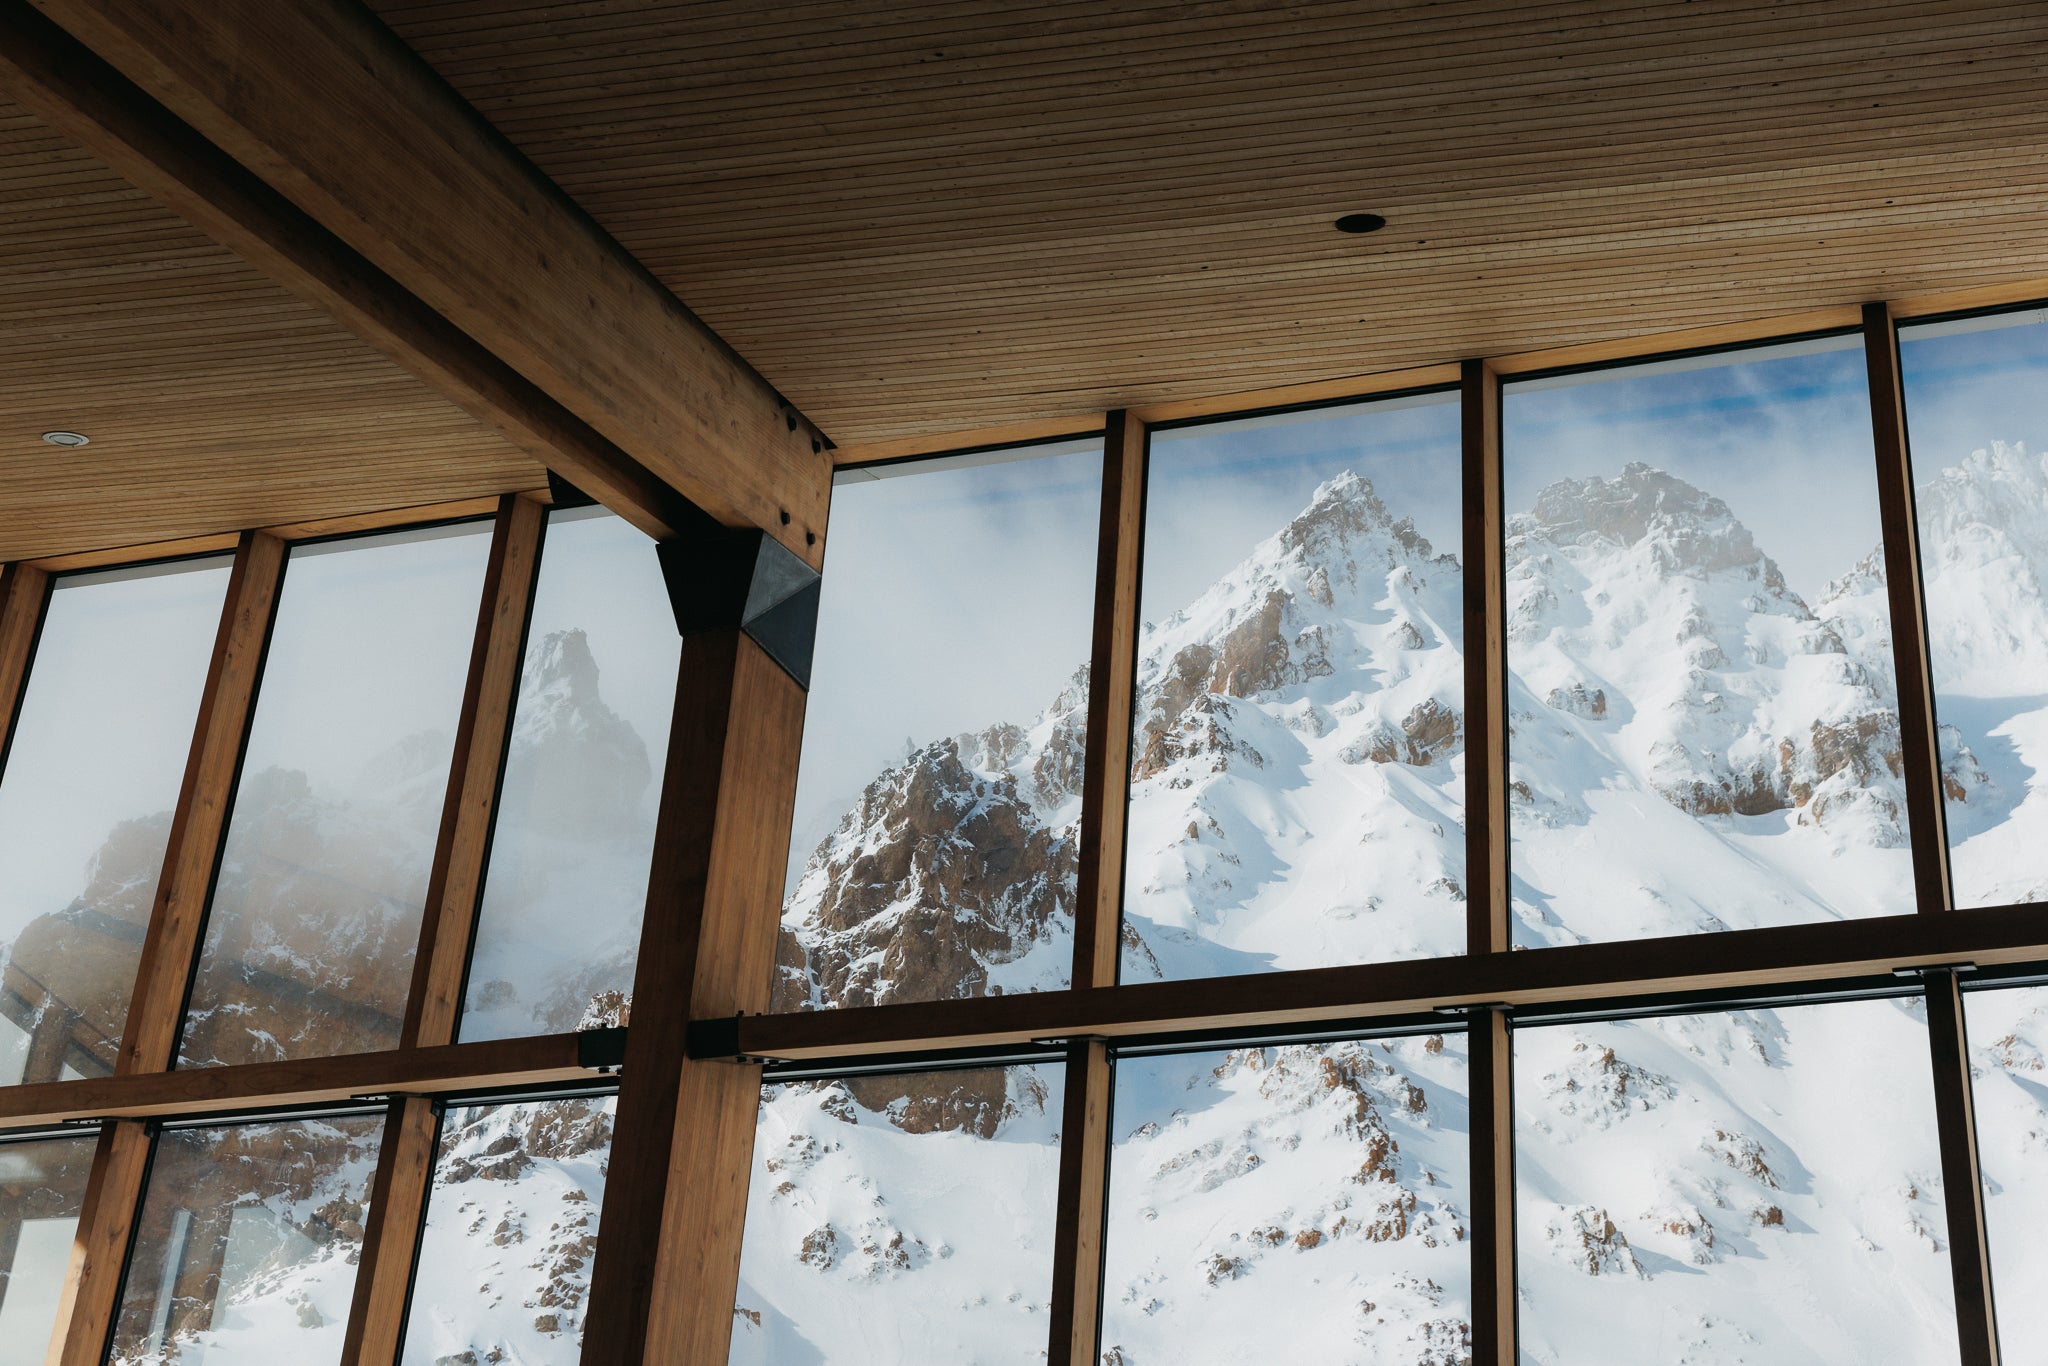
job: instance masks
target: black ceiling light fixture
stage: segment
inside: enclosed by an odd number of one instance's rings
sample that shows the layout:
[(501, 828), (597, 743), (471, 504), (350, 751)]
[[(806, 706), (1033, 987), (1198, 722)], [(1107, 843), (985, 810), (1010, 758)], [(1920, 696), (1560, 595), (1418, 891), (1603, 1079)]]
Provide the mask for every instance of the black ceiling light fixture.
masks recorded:
[(1386, 219), (1381, 215), (1361, 212), (1346, 214), (1336, 219), (1334, 225), (1339, 232), (1350, 234), (1365, 234), (1375, 232), (1386, 226)]

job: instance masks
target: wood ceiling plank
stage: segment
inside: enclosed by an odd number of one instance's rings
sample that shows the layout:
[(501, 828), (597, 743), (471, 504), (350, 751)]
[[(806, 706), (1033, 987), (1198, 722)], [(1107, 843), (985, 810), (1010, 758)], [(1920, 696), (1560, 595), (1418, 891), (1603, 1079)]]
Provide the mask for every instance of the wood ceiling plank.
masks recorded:
[(523, 158), (367, 10), (348, 0), (282, 6), (261, 0), (35, 0), (35, 6), (389, 277), (668, 484), (723, 520), (761, 527), (814, 564), (821, 559), (830, 471), (821, 436), (727, 346)]
[[(848, 447), (911, 440), (950, 428), (1013, 426), (1144, 404), (1859, 303), (1868, 298), (2048, 278), (2048, 243), (2028, 226), (2048, 210), (2048, 111), (2013, 94), (2048, 75), (2048, 11), (2032, 3), (1812, 0), (1791, 3), (1460, 0), (1447, 4), (1073, 3), (1023, 13), (994, 4), (803, 4), (374, 0), (392, 26), (665, 282)], [(1329, 218), (1357, 206), (1387, 213), (1393, 225), (1376, 239), (1338, 240)]]

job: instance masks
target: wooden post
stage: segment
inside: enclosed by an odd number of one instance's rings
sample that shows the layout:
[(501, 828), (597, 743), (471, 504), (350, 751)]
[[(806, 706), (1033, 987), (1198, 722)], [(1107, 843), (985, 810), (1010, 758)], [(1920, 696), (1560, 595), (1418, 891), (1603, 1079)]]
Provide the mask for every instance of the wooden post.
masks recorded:
[(1467, 951), (1472, 954), (1504, 953), (1510, 948), (1506, 736), (1505, 594), (1502, 539), (1500, 381), (1483, 360), (1464, 361), (1461, 373), (1463, 476), (1464, 638), (1465, 650), (1465, 758)]
[(391, 1105), (382, 1139), (340, 1366), (395, 1366), (402, 1341), (414, 1265), (425, 1220), (428, 1188), (431, 1182), (440, 1119), (437, 1105), (430, 1099), (415, 1096), (401, 1099)]
[(99, 1366), (105, 1354), (118, 1305), (126, 1259), (146, 1179), (153, 1139), (145, 1124), (125, 1120), (108, 1126), (101, 1133), (83, 1202), (74, 1245), (56, 1315), (56, 1329), (46, 1360), (48, 1366)]
[(171, 1064), (208, 905), (287, 558), (286, 542), (262, 532), (247, 532), (238, 545), (190, 755), (179, 796), (116, 1069), (121, 1076), (166, 1071)]
[(1083, 788), (1072, 982), (1077, 987), (1114, 985), (1118, 977), (1124, 849), (1132, 732), (1147, 454), (1147, 428), (1126, 411), (1107, 414)]
[(1982, 1180), (1976, 1133), (1971, 1069), (1964, 1009), (1956, 972), (1936, 969), (1925, 974), (1926, 1003), (1952, 1276), (1963, 1366), (1997, 1366), (2000, 1358), (1995, 1316)]
[(728, 1354), (760, 1091), (760, 1068), (746, 1063), (687, 1059), (688, 1021), (764, 1011), (768, 1003), (803, 721), (804, 690), (743, 631), (729, 626), (685, 635), (610, 1167), (610, 1186), (622, 1197), (608, 1204), (591, 1288), (582, 1360), (586, 1366), (661, 1366), (682, 1362), (723, 1363)]
[(1113, 1104), (1113, 1069), (1107, 1046), (1101, 1039), (1070, 1043), (1067, 1052), (1050, 1318), (1049, 1366), (1090, 1366), (1096, 1360), (1101, 1315), (1110, 1129)]
[(1512, 1042), (1506, 1011), (1487, 1009), (1472, 1012), (1468, 1035), (1471, 1133), (1472, 1366), (1517, 1366), (1516, 1240), (1512, 1087)]
[(526, 633), (542, 552), (547, 510), (536, 498), (507, 494), (500, 499), (470, 667), (450, 766), (448, 792), (425, 907), (401, 1047), (433, 1046), (453, 1042), (459, 1028), (468, 960), (473, 940), (499, 791), (500, 777), (520, 683)]
[[(1081, 827), (1073, 979), (1075, 988), (1114, 988), (1119, 976), (1123, 876), (1133, 715), (1148, 444), (1145, 425), (1125, 410), (1107, 414)], [(1094, 1361), (1099, 1330), (1113, 1071), (1109, 1050), (1100, 1039), (1075, 1039), (1067, 1050), (1048, 1351), (1048, 1366), (1086, 1366)]]
[(1897, 331), (1885, 304), (1873, 303), (1863, 308), (1863, 335), (1877, 464), (1877, 479), (1901, 732), (1902, 764), (1911, 840), (1917, 909), (1930, 914), (1950, 907), (1949, 851), (1940, 770), (1939, 740), (1921, 584), (1919, 545)]
[(20, 563), (0, 567), (0, 779), (4, 779), (6, 761), (14, 727), (27, 686), (28, 675), (49, 596), (49, 575), (39, 569)]
[[(1461, 367), (1466, 732), (1467, 952), (1476, 956), (1506, 956), (1512, 946), (1508, 865), (1505, 597), (1502, 500), (1501, 387), (1499, 377), (1482, 360), (1467, 360)], [(1472, 1284), (1472, 1360), (1475, 1366), (1513, 1366), (1517, 1360), (1512, 1088), (1512, 1051), (1505, 1011), (1481, 1008), (1468, 1015)]]

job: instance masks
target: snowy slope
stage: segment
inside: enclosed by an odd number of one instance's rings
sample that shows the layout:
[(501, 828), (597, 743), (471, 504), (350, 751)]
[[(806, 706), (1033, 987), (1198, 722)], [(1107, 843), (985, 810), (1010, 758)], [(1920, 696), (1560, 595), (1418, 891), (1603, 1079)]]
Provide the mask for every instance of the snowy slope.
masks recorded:
[(615, 1100), (607, 1098), (524, 1102), (453, 1109), (444, 1120), (401, 1360), (407, 1366), (551, 1366), (576, 1360), (605, 1190)]

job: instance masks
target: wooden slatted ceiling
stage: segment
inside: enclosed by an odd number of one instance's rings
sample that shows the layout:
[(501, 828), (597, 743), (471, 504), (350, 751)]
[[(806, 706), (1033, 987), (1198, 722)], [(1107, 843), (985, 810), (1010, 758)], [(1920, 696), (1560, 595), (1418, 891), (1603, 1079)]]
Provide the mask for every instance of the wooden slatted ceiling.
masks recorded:
[[(300, 302), (16, 107), (0, 101), (0, 561), (531, 488), (545, 479), (539, 467), (315, 309)], [(93, 444), (66, 452), (39, 440), (54, 427), (84, 431)]]
[[(765, 6), (746, 0), (372, 0), (379, 12), (546, 171), (842, 446), (1806, 310), (1876, 298), (2048, 278), (2048, 101), (2048, 5), (1950, 0), (1445, 1), (1441, 3), (1087, 0), (1036, 6), (836, 0)], [(1384, 213), (1390, 227), (1369, 238), (1334, 233), (1332, 219), (1353, 209)]]

